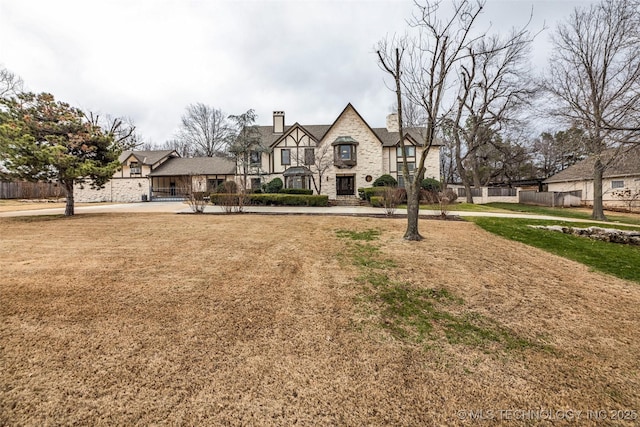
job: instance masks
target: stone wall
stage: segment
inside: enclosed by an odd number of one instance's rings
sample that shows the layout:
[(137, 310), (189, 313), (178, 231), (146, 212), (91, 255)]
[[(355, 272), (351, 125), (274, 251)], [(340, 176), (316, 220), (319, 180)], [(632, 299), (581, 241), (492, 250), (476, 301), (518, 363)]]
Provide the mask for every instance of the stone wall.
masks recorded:
[(89, 183), (81, 184), (76, 184), (74, 188), (74, 196), (75, 202), (83, 203), (98, 202), (141, 202), (144, 194), (149, 198), (149, 178), (144, 178), (114, 178), (105, 184), (104, 188), (98, 190), (92, 189)]
[[(357, 164), (350, 168), (339, 168), (332, 166), (326, 174), (328, 181), (323, 182), (323, 189), (322, 193), (328, 195), (330, 199), (336, 199), (336, 175), (355, 175), (355, 190), (359, 187), (368, 187), (372, 183), (367, 183), (365, 177), (370, 174), (374, 180), (383, 173), (382, 147), (378, 139), (352, 108), (348, 108), (341, 116), (328, 133), (323, 137), (322, 144), (331, 144), (340, 136), (349, 136), (358, 142), (356, 153)], [(354, 195), (357, 196), (357, 191), (354, 190)]]

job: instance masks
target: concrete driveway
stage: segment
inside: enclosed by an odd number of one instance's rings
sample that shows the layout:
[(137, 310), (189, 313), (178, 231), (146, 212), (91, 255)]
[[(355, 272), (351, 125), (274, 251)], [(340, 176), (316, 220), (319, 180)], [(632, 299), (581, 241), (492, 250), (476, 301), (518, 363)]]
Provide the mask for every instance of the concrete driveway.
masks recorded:
[[(138, 203), (103, 204), (76, 206), (75, 210), (76, 214), (91, 213), (191, 213), (189, 206), (184, 202), (136, 202)], [(310, 207), (288, 206), (247, 206), (243, 210), (248, 213), (269, 214), (279, 214), (283, 215), (292, 214), (317, 215), (368, 215), (385, 216), (385, 209), (364, 206), (352, 207)], [(520, 213), (475, 212), (459, 211), (449, 211), (448, 215), (464, 217), (487, 217), (520, 218), (555, 220), (563, 220), (577, 222), (598, 222), (593, 220), (568, 218)], [(0, 213), (0, 217), (34, 216), (41, 215), (64, 215), (64, 208), (46, 208), (35, 210), (13, 211)], [(222, 208), (216, 206), (207, 206), (204, 212), (210, 214), (223, 214)], [(420, 215), (439, 215), (440, 211), (430, 210), (421, 210)], [(397, 209), (395, 215), (406, 215), (406, 209)], [(612, 224), (604, 222), (603, 224)]]

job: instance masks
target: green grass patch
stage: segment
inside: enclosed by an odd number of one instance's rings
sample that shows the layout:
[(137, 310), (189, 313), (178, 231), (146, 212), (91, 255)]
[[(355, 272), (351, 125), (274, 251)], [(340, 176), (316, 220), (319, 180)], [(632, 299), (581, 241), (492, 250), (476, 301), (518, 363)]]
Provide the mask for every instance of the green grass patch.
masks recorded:
[(351, 256), (355, 265), (366, 268), (375, 268), (380, 269), (397, 267), (397, 264), (391, 259), (380, 259), (380, 250), (376, 245), (356, 243), (351, 248)]
[[(591, 219), (591, 214), (574, 208), (556, 208), (540, 206), (511, 203), (502, 203), (496, 202), (483, 205), (491, 209), (499, 209), (505, 211), (528, 213), (569, 218), (584, 219)], [(607, 214), (608, 221), (615, 223), (614, 222), (640, 225), (640, 215), (636, 218), (630, 216), (626, 216), (611, 214)]]
[(409, 342), (423, 343), (427, 340), (434, 341), (444, 338), (450, 343), (478, 347), (487, 347), (496, 344), (507, 350), (522, 349), (540, 346), (521, 337), (491, 320), (477, 314), (461, 312), (460, 308), (464, 305), (463, 299), (443, 288), (424, 288), (415, 286), (410, 283), (391, 280), (389, 275), (397, 265), (394, 260), (386, 258), (380, 248), (374, 244), (359, 242), (377, 240), (381, 233), (376, 230), (355, 231), (351, 230), (336, 230), (337, 237), (356, 241), (348, 243), (344, 257), (361, 269), (362, 273), (356, 280), (363, 286), (363, 293), (356, 300), (366, 303), (365, 312), (379, 320), (381, 327), (387, 330), (397, 339)]
[(488, 347), (496, 344), (507, 350), (522, 350), (542, 346), (517, 335), (512, 331), (485, 317), (475, 313), (456, 313), (464, 303), (463, 299), (454, 295), (444, 288), (432, 289), (418, 288), (409, 283), (391, 281), (386, 274), (369, 274), (359, 279), (372, 285), (367, 291), (370, 301), (379, 307), (380, 325), (398, 339), (411, 342), (423, 343), (427, 341), (436, 341), (443, 337), (450, 343), (474, 347)]
[[(592, 223), (580, 223), (561, 221), (503, 218), (476, 217), (469, 219), (485, 230), (505, 238), (527, 244), (584, 264), (598, 271), (624, 279), (640, 283), (640, 248), (635, 246), (599, 241), (583, 237), (560, 233), (553, 231), (528, 227), (528, 225), (558, 225), (572, 227), (602, 226), (602, 224)], [(631, 227), (615, 226), (621, 229), (628, 229)]]
[(370, 241), (377, 240), (381, 234), (379, 230), (369, 229), (362, 231), (339, 229), (341, 230), (336, 230), (337, 237), (342, 238), (347, 238), (353, 240), (357, 240)]
[[(499, 209), (494, 207), (490, 207), (487, 205), (464, 203), (453, 203), (448, 205), (447, 208), (448, 211), (455, 211), (478, 212), (510, 212), (507, 210)], [(421, 204), (420, 207), (421, 210), (431, 210), (440, 211), (441, 208), (439, 204)], [(406, 204), (397, 206), (400, 208), (406, 209)]]

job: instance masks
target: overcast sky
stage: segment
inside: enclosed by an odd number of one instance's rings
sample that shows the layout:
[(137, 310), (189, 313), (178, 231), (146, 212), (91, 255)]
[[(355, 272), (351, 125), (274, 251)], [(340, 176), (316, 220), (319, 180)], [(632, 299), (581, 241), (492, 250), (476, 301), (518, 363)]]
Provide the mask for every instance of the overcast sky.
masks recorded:
[[(350, 101), (372, 127), (383, 126), (395, 96), (384, 85), (384, 74), (377, 66), (374, 45), (386, 36), (404, 32), (407, 20), (414, 9), (412, 1), (396, 0), (360, 1), (337, 1), (95, 0), (0, 0), (0, 64), (23, 78), (27, 91), (49, 92), (59, 99), (86, 110), (133, 119), (145, 140), (158, 144), (174, 137), (185, 108), (190, 103), (201, 102), (221, 109), (227, 114), (239, 114), (251, 108), (257, 110), (259, 124), (270, 124), (272, 111), (285, 110), (287, 124), (330, 124)], [(549, 34), (556, 23), (585, 1), (488, 0), (482, 24), (502, 32), (526, 23), (533, 7), (532, 30), (537, 31), (545, 24), (550, 28), (538, 37), (531, 55), (534, 69), (545, 65), (549, 48)]]

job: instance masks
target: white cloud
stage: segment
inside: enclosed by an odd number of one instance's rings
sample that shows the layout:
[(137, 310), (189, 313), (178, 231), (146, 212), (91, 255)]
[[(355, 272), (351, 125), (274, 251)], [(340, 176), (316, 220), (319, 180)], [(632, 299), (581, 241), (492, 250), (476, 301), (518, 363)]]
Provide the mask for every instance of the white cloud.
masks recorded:
[[(141, 135), (158, 143), (172, 137), (187, 103), (204, 102), (235, 115), (253, 107), (260, 116), (260, 123), (269, 123), (272, 110), (286, 110), (288, 123), (330, 123), (350, 101), (373, 126), (382, 126), (394, 97), (383, 84), (384, 74), (378, 68), (373, 50), (375, 43), (387, 35), (403, 31), (412, 10), (412, 1), (248, 1), (112, 0), (94, 1), (0, 0), (0, 63), (23, 78), (29, 90), (51, 92), (58, 98), (83, 108), (117, 116), (129, 116), (136, 122)], [(577, 2), (506, 1), (488, 0), (484, 24), (492, 23), (492, 29), (505, 29), (526, 23), (531, 5), (535, 3), (533, 28), (539, 28), (545, 19), (549, 25), (574, 7)], [(544, 63), (547, 48), (547, 35), (541, 35), (534, 51), (535, 64)]]

